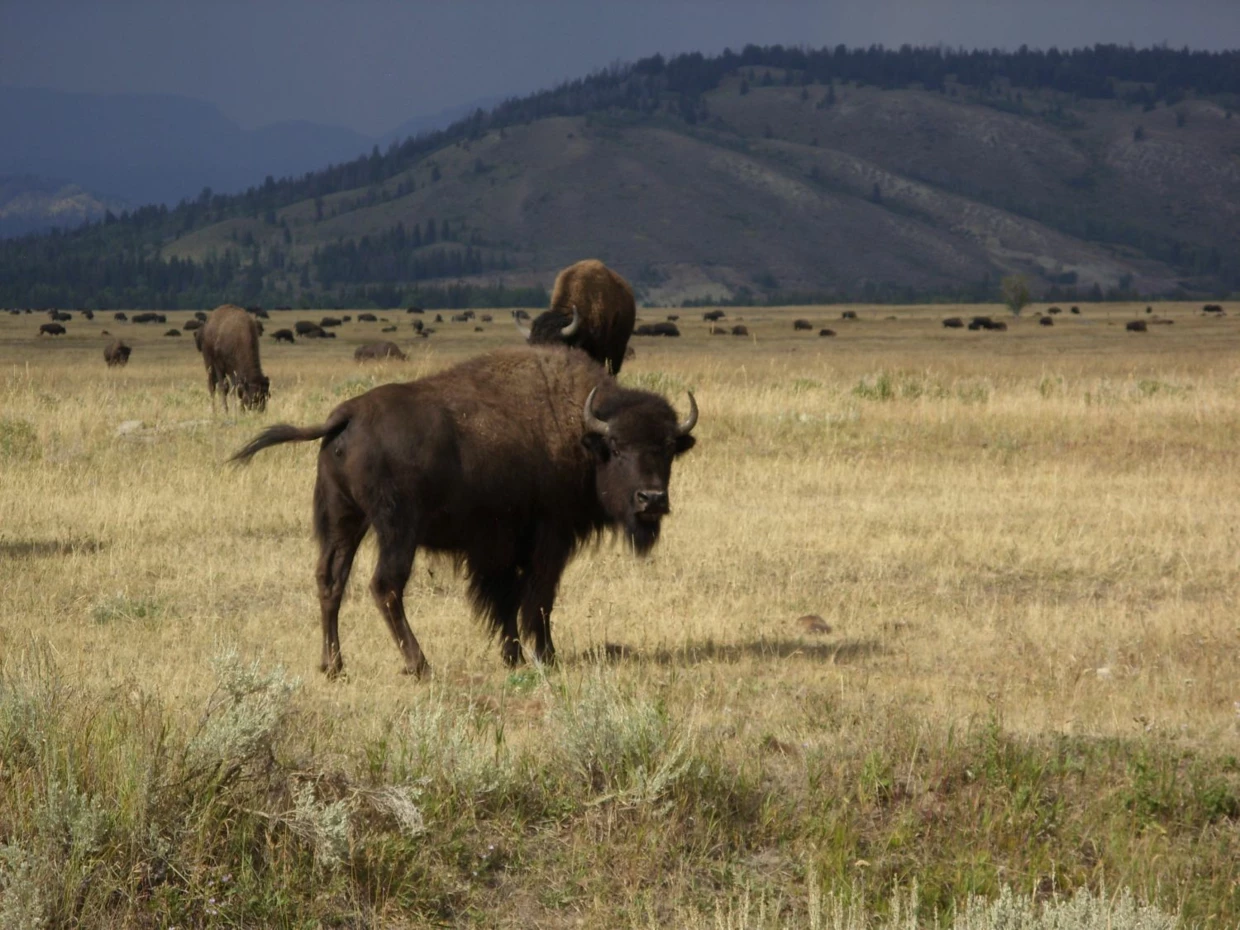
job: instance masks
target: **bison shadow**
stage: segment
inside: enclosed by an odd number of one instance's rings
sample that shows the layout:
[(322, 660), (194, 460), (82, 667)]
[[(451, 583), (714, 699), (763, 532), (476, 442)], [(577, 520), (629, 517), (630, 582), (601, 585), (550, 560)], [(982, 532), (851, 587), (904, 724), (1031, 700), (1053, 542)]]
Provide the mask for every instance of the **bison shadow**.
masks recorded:
[(98, 553), (106, 547), (106, 543), (89, 539), (60, 541), (52, 540), (11, 540), (0, 538), (0, 559), (28, 559)]
[(676, 648), (661, 648), (645, 653), (620, 643), (607, 643), (584, 651), (579, 657), (587, 662), (649, 662), (660, 665), (692, 666), (706, 662), (735, 662), (745, 658), (772, 660), (800, 659), (831, 664), (842, 664), (860, 661), (873, 656), (885, 654), (890, 650), (877, 639), (842, 640), (832, 643), (811, 643), (796, 639), (762, 639), (750, 642), (724, 644), (707, 641), (703, 643), (692, 643)]

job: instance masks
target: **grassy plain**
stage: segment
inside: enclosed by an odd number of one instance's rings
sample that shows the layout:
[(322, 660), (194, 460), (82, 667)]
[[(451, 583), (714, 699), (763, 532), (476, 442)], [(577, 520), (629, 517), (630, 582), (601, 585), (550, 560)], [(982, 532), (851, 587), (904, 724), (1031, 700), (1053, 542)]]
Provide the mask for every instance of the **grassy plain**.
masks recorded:
[[(943, 330), (938, 319), (976, 308), (856, 306), (859, 321), (840, 321), (841, 308), (735, 309), (751, 337), (710, 336), (698, 310), (641, 311), (647, 322), (679, 313), (682, 339), (639, 339), (621, 380), (663, 392), (682, 410), (687, 386), (700, 403), (699, 446), (677, 464), (663, 540), (645, 562), (611, 542), (581, 554), (565, 576), (554, 621), (560, 666), (509, 672), (470, 614), (449, 562), (419, 560), (406, 599), (411, 622), (436, 672), (425, 684), (398, 675), (398, 655), (366, 591), (375, 551), (363, 545), (340, 622), (347, 678), (331, 684), (321, 677), (310, 514), (315, 449), (286, 446), (237, 471), (222, 462), (266, 423), (319, 423), (336, 403), (383, 381), (412, 379), (484, 349), (519, 341), (510, 324), (442, 324), (430, 339), (413, 341), (406, 314), (388, 310), (411, 361), (358, 367), (351, 352), (384, 324), (345, 324), (335, 342), (262, 346), (274, 396), (265, 416), (212, 413), (194, 343), (100, 314), (56, 339), (34, 336), (43, 316), (0, 316), (0, 911), (2, 917), (104, 926), (692, 926), (726, 918), (732, 926), (800, 925), (832, 894), (881, 916), (893, 892), (918, 884), (921, 916), (946, 915), (968, 897), (1125, 890), (1206, 927), (1240, 925), (1240, 494), (1240, 315), (1207, 319), (1189, 304), (1155, 307), (1175, 324), (1125, 333), (1144, 306), (1089, 306), (1039, 327), (1032, 307), (1004, 333)], [(104, 328), (135, 346), (127, 369), (103, 367)], [(830, 632), (808, 632), (797, 620), (817, 613)], [(267, 331), (317, 313), (274, 314)], [(795, 317), (812, 319), (814, 333), (793, 333)]]

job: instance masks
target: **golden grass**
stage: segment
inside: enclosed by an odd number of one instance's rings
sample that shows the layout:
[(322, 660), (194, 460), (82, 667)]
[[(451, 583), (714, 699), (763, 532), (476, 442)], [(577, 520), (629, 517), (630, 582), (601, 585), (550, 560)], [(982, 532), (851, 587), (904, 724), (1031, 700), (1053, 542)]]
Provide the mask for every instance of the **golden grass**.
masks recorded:
[[(709, 336), (697, 310), (641, 311), (647, 322), (679, 313), (682, 339), (639, 339), (621, 380), (664, 392), (680, 408), (688, 386), (700, 403), (699, 445), (675, 466), (672, 515), (652, 559), (640, 561), (613, 542), (580, 554), (565, 576), (553, 624), (568, 688), (590, 673), (598, 649), (623, 653), (611, 672), (623, 686), (658, 702), (736, 764), (788, 746), (785, 777), (798, 784), (813, 753), (865, 754), (911, 723), (925, 746), (992, 718), (1013, 735), (1158, 739), (1210, 753), (1235, 752), (1240, 694), (1240, 497), (1236, 493), (1240, 424), (1240, 319), (1204, 319), (1193, 305), (1157, 305), (1176, 324), (1129, 335), (1122, 322), (1145, 313), (1142, 306), (1093, 306), (1041, 328), (1029, 307), (1005, 334), (942, 330), (939, 318), (998, 308), (858, 307), (860, 321), (840, 321), (840, 308), (737, 309), (751, 337)], [(464, 705), (503, 708), (506, 740), (537, 744), (549, 725), (537, 692), (512, 698), (512, 677), (470, 613), (449, 562), (419, 559), (406, 598), (411, 623), (436, 672), (432, 685), (398, 676), (399, 657), (366, 591), (375, 551), (363, 546), (340, 622), (347, 678), (331, 684), (317, 673), (319, 641), (310, 514), (315, 452), (311, 445), (271, 450), (242, 471), (222, 463), (264, 424), (320, 422), (337, 402), (382, 381), (412, 379), (484, 349), (518, 342), (505, 313), (483, 333), (447, 322), (428, 341), (411, 341), (406, 314), (388, 311), (412, 360), (360, 367), (351, 360), (355, 345), (380, 338), (380, 324), (345, 324), (334, 343), (262, 346), (274, 394), (265, 416), (213, 414), (193, 340), (162, 337), (165, 327), (74, 319), (59, 340), (33, 337), (41, 316), (0, 316), (0, 654), (44, 639), (67, 678), (88, 689), (129, 683), (156, 694), (190, 719), (214, 687), (208, 660), (228, 644), (304, 677), (298, 703), (300, 733), (326, 758), (353, 759), (422, 693), (441, 690)], [(127, 369), (104, 368), (102, 328), (135, 346)], [(795, 622), (803, 613), (821, 614), (832, 632), (812, 636)], [(318, 313), (274, 314), (267, 331)], [(793, 333), (796, 317), (813, 319), (815, 333)]]

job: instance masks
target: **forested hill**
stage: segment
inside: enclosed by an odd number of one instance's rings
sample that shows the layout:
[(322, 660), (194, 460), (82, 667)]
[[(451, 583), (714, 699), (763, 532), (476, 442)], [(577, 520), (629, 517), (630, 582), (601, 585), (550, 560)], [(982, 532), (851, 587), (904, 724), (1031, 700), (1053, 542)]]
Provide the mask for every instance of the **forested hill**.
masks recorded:
[(172, 209), (148, 206), (75, 231), (0, 242), (0, 305), (198, 307), (223, 302), (354, 306), (542, 303), (555, 270), (581, 257), (597, 256), (617, 268), (651, 301), (992, 298), (1000, 277), (1016, 271), (1048, 295), (1217, 294), (1240, 288), (1240, 72), (1240, 52), (1214, 53), (1108, 46), (1072, 51), (957, 51), (935, 48), (809, 50), (752, 46), (739, 53), (650, 58), (480, 111), (448, 128), (303, 177), (266, 181), (234, 197), (204, 192)]

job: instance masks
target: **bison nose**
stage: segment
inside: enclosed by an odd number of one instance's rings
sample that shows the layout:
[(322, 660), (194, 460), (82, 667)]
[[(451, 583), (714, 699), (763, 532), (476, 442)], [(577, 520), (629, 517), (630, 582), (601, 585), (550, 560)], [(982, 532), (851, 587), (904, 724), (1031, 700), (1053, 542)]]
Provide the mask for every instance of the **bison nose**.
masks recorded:
[(667, 513), (669, 509), (668, 496), (666, 492), (654, 490), (642, 490), (635, 493), (635, 498), (638, 511), (646, 513)]

